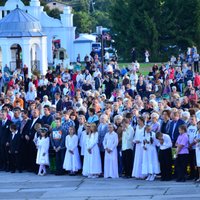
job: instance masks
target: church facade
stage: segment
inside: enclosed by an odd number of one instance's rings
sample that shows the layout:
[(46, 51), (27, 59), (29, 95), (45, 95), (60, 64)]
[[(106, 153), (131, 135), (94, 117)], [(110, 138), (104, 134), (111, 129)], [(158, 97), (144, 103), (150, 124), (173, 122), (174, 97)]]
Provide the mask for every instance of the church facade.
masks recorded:
[[(43, 74), (45, 73), (49, 62), (50, 64), (54, 63), (54, 53), (57, 48), (65, 49), (68, 57), (71, 62), (74, 58), (74, 48), (73, 48), (75, 37), (75, 28), (73, 25), (73, 15), (70, 7), (65, 7), (63, 12), (60, 16), (60, 20), (49, 17), (44, 10), (43, 6), (41, 6), (39, 0), (30, 0), (30, 6), (25, 6), (21, 0), (7, 0), (4, 6), (0, 7), (0, 63), (3, 69), (4, 65), (8, 65), (11, 69), (17, 67), (27, 65), (30, 69), (30, 76), (31, 74), (31, 68), (38, 67), (39, 71)], [(54, 43), (54, 41), (58, 41), (58, 47)], [(16, 31), (14, 30), (14, 26), (16, 26)], [(14, 17), (14, 21), (12, 20)]]

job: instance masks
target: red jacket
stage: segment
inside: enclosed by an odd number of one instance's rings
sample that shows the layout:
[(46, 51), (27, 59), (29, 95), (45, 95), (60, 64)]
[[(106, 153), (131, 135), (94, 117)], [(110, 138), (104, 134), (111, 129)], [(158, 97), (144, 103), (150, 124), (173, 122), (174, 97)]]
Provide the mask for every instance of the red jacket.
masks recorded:
[(38, 87), (38, 80), (36, 78), (34, 81), (33, 79), (33, 83), (37, 89)]
[(174, 77), (174, 72), (175, 72), (174, 68), (171, 69), (170, 67), (169, 72), (169, 79), (172, 79), (173, 81)]
[(195, 75), (194, 82), (194, 87), (198, 87), (200, 84), (200, 75)]
[(198, 97), (196, 93), (196, 91), (194, 94), (190, 94), (188, 98), (190, 102), (192, 102), (196, 103), (198, 101)]

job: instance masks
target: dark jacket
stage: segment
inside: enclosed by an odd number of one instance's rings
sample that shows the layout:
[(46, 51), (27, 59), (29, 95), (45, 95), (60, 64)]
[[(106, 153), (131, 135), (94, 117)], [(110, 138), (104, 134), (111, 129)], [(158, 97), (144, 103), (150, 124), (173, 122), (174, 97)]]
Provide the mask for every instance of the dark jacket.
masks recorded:
[(44, 124), (51, 125), (51, 124), (53, 121), (53, 116), (50, 114), (49, 116), (45, 116), (45, 114), (42, 118), (43, 125)]
[(9, 151), (12, 153), (10, 154), (15, 154), (15, 150), (16, 151), (19, 153), (20, 150), (21, 138), (19, 131), (17, 134), (16, 133), (13, 139), (12, 137), (12, 133), (10, 134), (9, 143)]
[(0, 143), (1, 145), (5, 145), (9, 140), (11, 132), (10, 131), (10, 126), (12, 123), (11, 121), (7, 119), (6, 123), (3, 125), (2, 126), (2, 121), (0, 121)]
[(160, 124), (160, 130), (162, 133), (170, 135), (170, 128), (171, 120), (168, 120), (165, 127), (164, 126), (164, 121), (162, 120)]
[(30, 128), (32, 123), (32, 120), (30, 119), (29, 118), (21, 131), (21, 136), (23, 140), (25, 137), (25, 135), (29, 135)]
[(30, 123), (31, 123), (28, 135), (29, 136), (31, 141), (33, 140), (36, 132), (35, 127), (34, 127), (36, 123), (38, 123), (42, 125), (43, 123), (41, 119), (39, 117), (35, 122), (33, 125), (33, 118)]
[(56, 105), (56, 109), (57, 113), (58, 111), (62, 111), (63, 109), (63, 103), (61, 99), (60, 98)]
[(175, 144), (178, 137), (180, 133), (179, 132), (179, 126), (184, 124), (184, 121), (180, 119), (176, 122), (176, 125), (173, 133), (173, 130), (175, 121), (171, 121), (170, 126), (169, 132), (169, 136), (171, 137), (173, 144)]

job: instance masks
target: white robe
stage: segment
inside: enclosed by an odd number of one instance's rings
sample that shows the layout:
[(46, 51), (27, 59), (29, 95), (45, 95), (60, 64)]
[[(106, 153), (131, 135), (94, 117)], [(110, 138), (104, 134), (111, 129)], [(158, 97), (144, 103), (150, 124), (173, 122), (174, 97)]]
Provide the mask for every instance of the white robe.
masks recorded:
[[(158, 156), (156, 148), (156, 143), (157, 141), (155, 137), (155, 133), (153, 131), (152, 134), (153, 144), (142, 144), (142, 146), (144, 146), (148, 149), (146, 150), (143, 149), (143, 153), (142, 168), (142, 173), (143, 175), (154, 174), (159, 174), (160, 172), (160, 165), (158, 160)], [(146, 131), (144, 137), (143, 135), (143, 140), (145, 140), (146, 139), (149, 143), (150, 141), (150, 133), (146, 133)]]
[[(113, 178), (117, 178), (119, 177), (118, 172), (118, 156), (117, 151), (118, 139), (118, 135), (114, 131), (111, 133), (106, 133), (106, 134), (103, 141), (103, 145), (105, 150), (104, 167), (104, 178), (109, 178), (109, 177)], [(110, 153), (107, 152), (106, 149), (107, 148), (113, 151)]]
[[(63, 167), (65, 170), (70, 171), (77, 172), (80, 168), (81, 170), (81, 165), (80, 158), (78, 150), (78, 136), (74, 134), (73, 136), (67, 135), (65, 141), (66, 151), (64, 160)], [(74, 154), (72, 154), (68, 151), (70, 150), (73, 151)]]
[[(86, 145), (84, 157), (83, 166), (83, 170), (82, 174), (85, 176), (91, 175), (94, 174), (100, 174), (102, 171), (101, 166), (101, 162), (100, 151), (98, 145), (98, 132), (87, 135), (86, 136)], [(91, 155), (88, 151), (88, 149), (91, 149)]]
[[(200, 142), (199, 142), (195, 145), (195, 149), (196, 159), (197, 167), (200, 167)], [(200, 139), (200, 133), (197, 133), (195, 137), (195, 139)]]
[(37, 138), (37, 144), (36, 142), (37, 150), (36, 164), (41, 165), (49, 165), (49, 154), (48, 150), (49, 152), (50, 141), (49, 137), (44, 138), (46, 137), (39, 138), (41, 137)]
[(86, 138), (87, 134), (86, 131), (83, 131), (80, 138), (79, 143), (80, 148), (81, 146), (81, 156), (84, 156), (86, 147)]
[(144, 176), (142, 174), (142, 168), (143, 152), (143, 145), (142, 147), (143, 139), (144, 131), (144, 127), (140, 129), (139, 126), (136, 126), (135, 136), (134, 137), (133, 142), (139, 141), (141, 143), (137, 143), (135, 149), (134, 165), (133, 166), (132, 177), (139, 178), (143, 178)]

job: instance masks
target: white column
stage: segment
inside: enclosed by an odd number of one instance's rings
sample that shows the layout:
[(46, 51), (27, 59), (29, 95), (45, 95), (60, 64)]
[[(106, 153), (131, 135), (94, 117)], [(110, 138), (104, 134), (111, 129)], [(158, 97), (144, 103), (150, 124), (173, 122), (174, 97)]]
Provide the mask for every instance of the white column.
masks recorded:
[(2, 18), (2, 10), (0, 10), (0, 21)]
[(34, 45), (32, 45), (32, 52), (31, 50), (32, 54), (32, 61), (35, 61), (36, 59), (36, 46)]
[(47, 58), (47, 37), (45, 36), (44, 35), (41, 39), (40, 52), (41, 50), (40, 55), (41, 55), (40, 60), (40, 71), (41, 75), (45, 75), (47, 72), (48, 67)]
[(47, 55), (48, 61), (48, 63), (53, 63), (53, 54), (52, 47), (53, 49), (52, 41), (52, 37), (48, 37), (47, 50), (48, 48), (47, 52), (48, 56)]
[(3, 70), (6, 64), (7, 64), (9, 68), (10, 66), (11, 56), (11, 52), (9, 44), (5, 44), (5, 40), (3, 45), (3, 43), (1, 44), (2, 56), (2, 72), (3, 74)]
[(30, 45), (28, 41), (24, 41), (23, 43), (22, 50), (22, 59), (23, 67), (25, 64), (28, 68), (28, 75), (30, 79), (32, 75), (31, 68), (31, 60), (30, 56), (31, 58), (30, 53)]
[(62, 24), (64, 27), (73, 27), (73, 14), (71, 13), (72, 9), (71, 7), (67, 6), (68, 7), (64, 7), (63, 14), (60, 15)]

